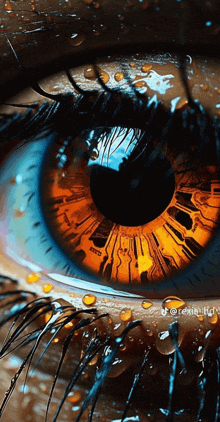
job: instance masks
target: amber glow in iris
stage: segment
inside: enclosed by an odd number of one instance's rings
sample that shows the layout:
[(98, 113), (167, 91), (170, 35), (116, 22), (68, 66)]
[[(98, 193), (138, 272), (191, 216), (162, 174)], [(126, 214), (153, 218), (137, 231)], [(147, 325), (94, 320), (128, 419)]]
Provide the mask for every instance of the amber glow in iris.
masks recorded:
[[(173, 171), (175, 178), (175, 185), (163, 210), (153, 215), (143, 224), (120, 224), (116, 221), (120, 196), (124, 195), (123, 189), (138, 189), (139, 179), (135, 176), (127, 187), (121, 184), (115, 196), (111, 185), (118, 186), (117, 177), (118, 171), (93, 160), (95, 150), (95, 159), (99, 160), (102, 152), (98, 147), (89, 151), (87, 136), (76, 138), (74, 152), (63, 145), (62, 154), (57, 152), (59, 147), (54, 145), (48, 159), (43, 183), (44, 187), (45, 214), (49, 214), (48, 224), (65, 251), (77, 265), (107, 282), (125, 284), (143, 284), (147, 285), (160, 283), (183, 270), (199, 256), (212, 238), (218, 225), (220, 204), (220, 182), (216, 165), (207, 161), (201, 162), (190, 164), (186, 154), (178, 154), (164, 147), (164, 151), (159, 153), (164, 157), (164, 165), (169, 164), (167, 172)], [(137, 201), (131, 198), (129, 206), (129, 195), (126, 196), (127, 203), (125, 211), (131, 208), (139, 210), (146, 205), (146, 210), (154, 209), (154, 192), (149, 192), (154, 178), (150, 175), (149, 181), (144, 185)], [(185, 305), (182, 301), (173, 299), (167, 306), (176, 307)], [(112, 194), (105, 212), (101, 209), (103, 198), (107, 201)], [(164, 187), (156, 196), (160, 205)], [(114, 216), (108, 215), (108, 206), (112, 206), (112, 213), (116, 210)], [(150, 154), (157, 152), (156, 144)], [(98, 205), (93, 198), (98, 195)], [(112, 161), (117, 154), (114, 150)], [(95, 196), (90, 192), (95, 189)], [(102, 189), (95, 188), (100, 185)], [(93, 178), (95, 182), (91, 185)], [(103, 180), (107, 181), (105, 186)]]

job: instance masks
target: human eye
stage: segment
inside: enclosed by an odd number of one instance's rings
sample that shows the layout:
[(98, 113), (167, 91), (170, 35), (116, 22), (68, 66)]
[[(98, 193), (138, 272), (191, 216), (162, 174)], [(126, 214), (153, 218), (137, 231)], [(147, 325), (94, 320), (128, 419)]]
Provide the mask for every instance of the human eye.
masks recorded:
[[(49, 415), (52, 421), (57, 414), (57, 420), (102, 419), (107, 421), (120, 420), (132, 421), (197, 420), (218, 417), (218, 391), (211, 399), (210, 384), (218, 385), (218, 300), (212, 298), (219, 295), (218, 282), (218, 235), (214, 232), (202, 256), (194, 264), (177, 275), (173, 284), (155, 277), (156, 287), (140, 283), (135, 285), (135, 291), (122, 280), (103, 287), (97, 283), (97, 274), (88, 275), (88, 269), (83, 266), (78, 269), (65, 268), (65, 255), (70, 254), (68, 246), (58, 249), (56, 242), (61, 242), (61, 232), (53, 237), (53, 252), (49, 251), (48, 240), (44, 233), (35, 236), (30, 248), (17, 266), (13, 249), (18, 252), (20, 246), (28, 247), (32, 240), (25, 242), (30, 232), (29, 226), (22, 228), (23, 242), (20, 231), (14, 242), (9, 238), (15, 234), (10, 225), (14, 217), (9, 215), (9, 236), (5, 239), (2, 235), (2, 273), (20, 280), (18, 285), (7, 282), (3, 285), (2, 302), (2, 334), (3, 340), (12, 321), (18, 317), (17, 325), (9, 332), (1, 351), (7, 375), (3, 393), (9, 388), (2, 405), (2, 420), (14, 420), (12, 402), (23, 420), (44, 420), (50, 397)], [(33, 122), (28, 118), (22, 128), (16, 155), (7, 155), (2, 174), (15, 185), (16, 193), (15, 216), (22, 222), (24, 211), (30, 210), (30, 223), (39, 231), (39, 219), (34, 220), (40, 204), (32, 201), (40, 175), (39, 169), (53, 168), (54, 159), (61, 174), (69, 171), (70, 164), (61, 159), (66, 151), (72, 167), (77, 155), (71, 148), (72, 143), (67, 143), (61, 125), (54, 110), (60, 105), (59, 101), (44, 106), (42, 117), (49, 120), (48, 126), (44, 124), (39, 135), (40, 118)], [(65, 128), (65, 135), (72, 134), (73, 127), (79, 124), (81, 138), (91, 139), (98, 135), (107, 140), (114, 137), (117, 128), (128, 138), (140, 145), (144, 128), (139, 115), (134, 113), (136, 99), (145, 104), (149, 102), (142, 89), (150, 86), (154, 69), (148, 69), (148, 84), (136, 87), (136, 91), (129, 91), (131, 80), (126, 68), (123, 92), (128, 90), (128, 99), (120, 94), (120, 104), (125, 104), (117, 123), (113, 125), (113, 118), (102, 116), (102, 125), (93, 123), (101, 116), (100, 105), (96, 109), (96, 119), (86, 121), (86, 127), (79, 123), (79, 108), (70, 128)], [(86, 113), (98, 99), (107, 109), (114, 96), (98, 83), (85, 80), (84, 73), (87, 65), (78, 72), (72, 71), (73, 78), (84, 90), (101, 88), (96, 97), (74, 93), (74, 102), (82, 104), (80, 111)], [(218, 209), (218, 172), (214, 169), (213, 196), (208, 198), (204, 192), (199, 198), (206, 207)], [(32, 362), (33, 366), (39, 360), (36, 371), (27, 380), (23, 395), (23, 366)], [(23, 185), (22, 176), (31, 189), (26, 191), (30, 204), (29, 208), (22, 202), (23, 194), (19, 197), (18, 189)], [(12, 197), (7, 196), (7, 200), (2, 202), (10, 214)], [(211, 126), (218, 132), (218, 120), (211, 118)], [(39, 134), (21, 147), (20, 142), (32, 138), (34, 129)], [(4, 121), (10, 133), (11, 128), (8, 116), (3, 116)], [(126, 240), (119, 255), (120, 260), (125, 256)], [(22, 160), (29, 174), (24, 174), (24, 170), (18, 170)], [(202, 125), (208, 119), (200, 107)], [(49, 261), (53, 261), (50, 268), (50, 281), (46, 270)], [(63, 141), (53, 138), (54, 133), (62, 134)], [(7, 353), (14, 349), (17, 356), (12, 359)], [(131, 103), (133, 116), (125, 110)], [(82, 153), (84, 143), (80, 140), (78, 150)], [(137, 60), (136, 65), (139, 72), (143, 63)], [(120, 389), (120, 399), (116, 394), (116, 382)], [(6, 141), (7, 133), (5, 128), (1, 135)], [(182, 210), (190, 204), (182, 200)], [(12, 391), (13, 395), (5, 410), (4, 408)], [(207, 160), (202, 157), (201, 166), (205, 167)], [(200, 149), (194, 140), (193, 151)], [(206, 264), (199, 264), (206, 254)], [(211, 169), (219, 163), (213, 159)], [(8, 177), (12, 165), (15, 173)], [(143, 82), (143, 71), (137, 82)], [(218, 216), (216, 212), (217, 217), (211, 227), (218, 224)], [(157, 395), (163, 382), (162, 394)], [(49, 214), (54, 208), (43, 210)], [(163, 118), (168, 114), (163, 108)], [(44, 154), (44, 148), (51, 153)], [(42, 241), (37, 248), (39, 237)], [(165, 79), (164, 90), (168, 86)], [(59, 277), (55, 278), (55, 268)], [(174, 147), (168, 144), (169, 151)], [(42, 184), (47, 182), (45, 175)], [(44, 86), (47, 92), (48, 82)], [(29, 329), (25, 332), (25, 323)], [(180, 402), (184, 394), (184, 403)], [(60, 413), (55, 413), (62, 406)], [(79, 262), (74, 256), (75, 264)], [(127, 123), (126, 116), (131, 118)], [(45, 355), (40, 359), (43, 350)], [(210, 407), (213, 413), (209, 415)]]

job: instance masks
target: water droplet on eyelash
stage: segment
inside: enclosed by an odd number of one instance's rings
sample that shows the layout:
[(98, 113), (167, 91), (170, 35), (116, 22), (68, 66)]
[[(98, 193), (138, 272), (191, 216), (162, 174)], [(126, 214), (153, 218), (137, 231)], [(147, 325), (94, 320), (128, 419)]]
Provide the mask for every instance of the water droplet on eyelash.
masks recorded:
[(98, 159), (99, 155), (99, 153), (97, 149), (94, 149), (91, 153), (90, 158), (93, 162), (94, 161)]
[(202, 315), (198, 315), (200, 316), (197, 316), (197, 319), (201, 322), (205, 321), (204, 320), (204, 317)]
[(114, 75), (114, 79), (118, 82), (121, 82), (119, 81), (123, 80), (124, 76), (123, 72), (118, 72)]
[(152, 302), (148, 300), (143, 300), (142, 303), (142, 308), (144, 309), (148, 309), (152, 306)]
[(74, 34), (73, 33), (69, 42), (72, 46), (76, 47), (81, 45), (84, 42), (85, 38), (83, 35)]
[(213, 325), (217, 324), (217, 323), (219, 319), (218, 315), (216, 311), (215, 310), (211, 316), (208, 316), (208, 322)]
[(148, 64), (147, 64), (146, 64), (142, 66), (141, 71), (145, 73), (147, 73), (150, 69), (151, 71), (152, 65)]
[(177, 309), (181, 307), (185, 306), (185, 302), (181, 299), (175, 296), (169, 296), (164, 299), (162, 303), (163, 308), (167, 308), (169, 310), (175, 308), (173, 309)]
[(74, 392), (70, 392), (67, 397), (67, 401), (73, 404), (73, 403), (77, 403), (81, 401), (82, 397), (80, 392), (76, 391)]
[(53, 289), (53, 285), (49, 283), (45, 284), (42, 288), (42, 290), (44, 293), (48, 293)]
[(30, 273), (32, 274), (28, 274), (27, 277), (27, 281), (29, 284), (37, 282), (40, 278), (40, 275), (36, 273)]
[[(174, 352), (175, 350), (175, 346), (169, 334), (169, 331), (163, 331), (159, 333), (158, 332), (158, 337), (156, 341), (156, 347), (157, 349), (161, 354), (168, 355)], [(179, 346), (181, 342), (181, 341), (179, 335), (178, 341)]]
[(23, 210), (17, 209), (14, 211), (14, 217), (15, 219), (19, 219), (23, 218), (25, 214), (25, 210), (21, 211)]
[(97, 364), (99, 356), (98, 355), (97, 353), (89, 363), (89, 366), (93, 366)]
[(93, 67), (92, 66), (88, 66), (84, 71), (84, 77), (87, 79), (91, 80), (95, 80), (97, 76), (96, 77), (96, 73)]
[(103, 83), (105, 84), (109, 81), (109, 77), (108, 73), (103, 70), (101, 70), (100, 69), (99, 74), (101, 78)]
[(119, 316), (121, 320), (121, 321), (126, 322), (131, 320), (132, 316), (132, 312), (130, 308), (125, 308), (120, 312)]
[(85, 294), (82, 299), (83, 304), (88, 307), (94, 305), (96, 301), (96, 299), (95, 295), (94, 295), (90, 293), (86, 294)]

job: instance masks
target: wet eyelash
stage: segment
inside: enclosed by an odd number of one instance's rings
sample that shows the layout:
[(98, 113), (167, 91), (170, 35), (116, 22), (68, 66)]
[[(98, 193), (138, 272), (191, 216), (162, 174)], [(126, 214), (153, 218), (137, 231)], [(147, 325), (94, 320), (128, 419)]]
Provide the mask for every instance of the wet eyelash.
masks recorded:
[[(1, 326), (5, 325), (8, 321), (12, 321), (8, 334), (0, 350), (0, 358), (5, 357), (13, 351), (26, 345), (29, 349), (19, 368), (12, 378), (11, 383), (6, 393), (0, 408), (0, 418), (16, 386), (18, 379), (27, 366), (25, 382), (26, 384), (31, 363), (34, 371), (54, 339), (68, 323), (82, 314), (82, 318), (74, 324), (70, 331), (64, 335), (63, 347), (51, 387), (48, 397), (48, 401), (44, 420), (47, 421), (50, 405), (65, 357), (75, 331), (93, 324), (99, 319), (106, 318), (107, 314), (97, 315), (97, 309), (81, 309), (77, 311), (74, 307), (60, 304), (59, 302), (48, 297), (30, 300), (29, 295), (35, 295), (31, 292), (11, 290), (0, 294), (1, 308), (7, 308), (11, 303), (4, 300), (15, 295), (14, 302), (25, 301), (15, 313), (10, 309), (8, 315), (0, 321)], [(109, 335), (101, 336), (94, 328), (92, 336), (88, 340), (80, 359), (73, 373), (70, 377), (63, 395), (53, 417), (53, 422), (58, 421), (59, 414), (68, 395), (75, 388), (76, 383), (93, 358), (101, 352), (101, 361), (93, 380), (91, 388), (84, 400), (75, 421), (79, 422), (83, 414), (91, 405), (89, 413), (89, 422), (93, 420), (94, 410), (109, 371), (120, 346), (126, 336), (132, 329), (141, 324), (141, 321), (137, 320), (128, 324), (120, 336), (113, 339)], [(207, 348), (203, 362), (199, 364), (200, 368), (198, 379), (198, 404), (197, 421), (201, 421), (208, 413), (210, 405), (210, 398), (208, 394), (210, 383), (212, 383), (212, 399), (213, 421), (218, 421), (219, 415), (219, 383), (220, 375), (219, 366), (220, 362), (219, 358), (220, 352), (218, 348), (214, 353)], [(176, 321), (169, 325), (169, 333), (175, 347), (175, 351), (169, 358), (171, 366), (167, 399), (167, 407), (159, 409), (165, 416), (165, 422), (172, 422), (175, 416), (184, 411), (177, 411), (175, 407), (175, 384), (178, 371), (182, 370), (187, 371), (183, 356), (178, 346), (178, 322)], [(144, 369), (152, 350), (148, 349), (143, 354), (143, 359), (139, 369), (134, 378), (128, 392), (123, 413), (121, 417), (122, 422), (126, 420), (126, 416), (135, 391), (140, 383), (142, 378), (147, 376)], [(36, 362), (32, 362), (39, 345), (43, 337), (49, 335), (41, 353)], [(36, 328), (32, 327), (33, 322), (40, 320), (50, 312), (50, 318)], [(109, 346), (111, 344), (111, 351), (109, 354)], [(26, 331), (30, 326), (30, 332)]]

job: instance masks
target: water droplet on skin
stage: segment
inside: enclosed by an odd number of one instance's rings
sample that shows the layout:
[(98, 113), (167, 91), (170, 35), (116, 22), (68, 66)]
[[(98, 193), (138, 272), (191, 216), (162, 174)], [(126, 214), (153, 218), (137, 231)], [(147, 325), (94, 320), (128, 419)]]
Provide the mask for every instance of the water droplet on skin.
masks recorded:
[(147, 330), (147, 335), (151, 337), (152, 335), (153, 337), (153, 332), (151, 330)]
[(126, 322), (131, 320), (132, 316), (132, 312), (130, 308), (125, 308), (120, 312), (119, 316), (121, 320), (121, 321)]
[(76, 391), (77, 392), (72, 392), (68, 394), (67, 399), (67, 401), (73, 404), (73, 403), (77, 403), (80, 402), (82, 397), (81, 396), (80, 392)]
[(89, 293), (87, 294), (85, 294), (82, 299), (84, 305), (88, 307), (94, 305), (96, 301), (96, 297), (93, 294)]
[(198, 315), (200, 316), (197, 316), (197, 319), (201, 322), (205, 321), (204, 320), (204, 317), (202, 315)]
[(126, 349), (126, 348), (125, 344), (121, 344), (119, 348), (120, 348), (121, 351), (125, 351)]
[(53, 289), (53, 285), (49, 283), (45, 284), (42, 288), (42, 289), (44, 293), (48, 293)]
[(91, 80), (95, 80), (96, 78), (96, 73), (93, 67), (92, 66), (88, 66), (84, 71), (84, 77), (87, 79)]
[(14, 218), (17, 219), (22, 219), (20, 218), (24, 217), (25, 213), (25, 210), (21, 211), (20, 209), (16, 209), (14, 212)]
[(123, 80), (124, 76), (123, 72), (118, 72), (114, 75), (114, 79), (118, 82), (121, 82), (119, 81)]
[(151, 71), (152, 65), (148, 64), (147, 64), (146, 64), (142, 66), (141, 71), (145, 73), (147, 73), (150, 69)]
[(132, 336), (128, 336), (128, 340), (131, 342), (135, 341), (134, 340), (134, 337)]
[(142, 303), (142, 308), (144, 309), (148, 309), (152, 306), (152, 302), (148, 300), (143, 300)]
[(69, 42), (72, 46), (77, 47), (79, 46), (84, 42), (85, 38), (83, 35), (74, 34), (73, 33)]
[(7, 0), (5, 3), (5, 9), (7, 12), (11, 12), (12, 11), (12, 7), (9, 1)]
[(57, 338), (53, 338), (55, 339), (51, 342), (54, 343), (58, 343), (59, 341), (59, 339)]
[(177, 309), (181, 307), (185, 306), (185, 302), (181, 299), (175, 296), (170, 296), (166, 298), (165, 298), (162, 303), (163, 308), (165, 308), (169, 309), (169, 310), (174, 308)]
[(210, 316), (208, 316), (208, 322), (213, 325), (217, 324), (219, 318), (218, 315), (216, 311), (214, 311), (214, 313)]
[(32, 274), (28, 274), (27, 277), (27, 281), (29, 284), (37, 282), (40, 278), (40, 275), (36, 273), (30, 273)]
[(108, 73), (103, 70), (100, 70), (99, 73), (103, 83), (105, 84), (109, 81), (109, 77)]

